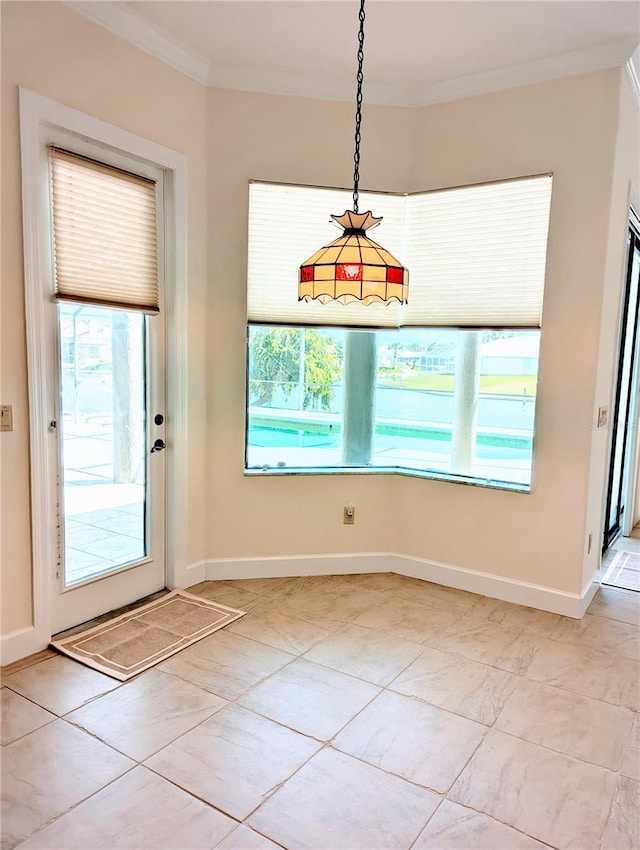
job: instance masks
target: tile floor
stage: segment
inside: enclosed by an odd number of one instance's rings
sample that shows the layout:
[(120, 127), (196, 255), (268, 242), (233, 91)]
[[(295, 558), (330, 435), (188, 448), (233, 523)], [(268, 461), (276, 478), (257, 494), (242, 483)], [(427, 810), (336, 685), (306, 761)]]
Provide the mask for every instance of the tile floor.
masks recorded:
[(44, 653), (4, 672), (2, 695), (3, 850), (15, 847), (48, 850), (278, 850), (541, 850), (631, 850), (640, 846), (640, 668), (638, 650), (640, 594), (603, 587), (580, 622), (390, 574), (203, 583), (190, 590), (249, 611), (248, 615), (124, 685), (59, 655)]

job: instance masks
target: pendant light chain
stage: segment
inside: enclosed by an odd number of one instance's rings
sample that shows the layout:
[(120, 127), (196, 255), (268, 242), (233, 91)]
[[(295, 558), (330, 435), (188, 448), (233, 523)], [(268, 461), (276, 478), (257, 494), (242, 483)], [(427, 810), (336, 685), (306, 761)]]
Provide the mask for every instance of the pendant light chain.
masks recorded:
[[(367, 231), (382, 221), (371, 212), (359, 213), (359, 179), (363, 86), (365, 0), (360, 0), (357, 63), (357, 78), (355, 131), (353, 208), (340, 215), (332, 215), (331, 219), (344, 229), (342, 235), (317, 251), (299, 267), (298, 286), (298, 301), (327, 303), (338, 302), (345, 306), (356, 301), (365, 307), (374, 303), (388, 305), (394, 302), (405, 304), (408, 300), (408, 269), (388, 251), (368, 238)], [(358, 321), (358, 326), (369, 327), (366, 323)]]
[(362, 106), (363, 65), (364, 57), (364, 33), (365, 11), (365, 0), (361, 0), (360, 5), (359, 18), (358, 49), (357, 58), (358, 62), (356, 104), (355, 127), (354, 175), (353, 204), (353, 211), (358, 214), (359, 191), (359, 176)]

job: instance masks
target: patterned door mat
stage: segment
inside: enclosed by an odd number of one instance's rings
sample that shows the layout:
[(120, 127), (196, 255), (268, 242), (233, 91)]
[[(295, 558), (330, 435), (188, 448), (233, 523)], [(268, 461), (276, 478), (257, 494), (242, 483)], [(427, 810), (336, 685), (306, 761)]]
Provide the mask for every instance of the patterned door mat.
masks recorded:
[(179, 590), (173, 590), (163, 597), (87, 630), (50, 643), (55, 649), (84, 664), (121, 681), (125, 681), (243, 616), (246, 613)]

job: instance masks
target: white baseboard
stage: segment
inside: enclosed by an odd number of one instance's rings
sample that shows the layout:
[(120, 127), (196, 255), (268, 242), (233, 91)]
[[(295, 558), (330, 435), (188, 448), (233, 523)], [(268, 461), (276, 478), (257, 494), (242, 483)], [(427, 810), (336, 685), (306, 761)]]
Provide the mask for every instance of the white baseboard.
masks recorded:
[(205, 579), (210, 580), (326, 575), (384, 572), (395, 571), (395, 556), (390, 553), (348, 553), (341, 554), (290, 556), (278, 556), (259, 558), (214, 559), (205, 562)]
[(597, 583), (592, 589), (591, 584), (580, 594), (574, 594), (539, 585), (436, 562), (403, 555), (397, 555), (398, 567), (394, 572), (413, 577), (520, 605), (538, 609), (578, 619), (583, 616), (597, 589)]
[(316, 575), (393, 572), (509, 602), (579, 619), (583, 616), (599, 586), (596, 581), (590, 581), (580, 594), (574, 594), (539, 585), (400, 554), (384, 553), (346, 553), (339, 554), (256, 558), (214, 559), (198, 563), (193, 567), (202, 568), (204, 580), (242, 579)]
[[(203, 560), (188, 566), (185, 587), (207, 580), (214, 580), (342, 574), (392, 572), (506, 601), (579, 619), (583, 616), (599, 586), (595, 577), (587, 583), (581, 594), (573, 594), (534, 584), (396, 553), (376, 552), (372, 553), (344, 553), (340, 554)], [(8, 633), (0, 638), (0, 664), (4, 666), (47, 648), (50, 639), (31, 626)]]
[(5, 666), (47, 648), (49, 639), (32, 626), (30, 626), (7, 633), (0, 638), (0, 666)]

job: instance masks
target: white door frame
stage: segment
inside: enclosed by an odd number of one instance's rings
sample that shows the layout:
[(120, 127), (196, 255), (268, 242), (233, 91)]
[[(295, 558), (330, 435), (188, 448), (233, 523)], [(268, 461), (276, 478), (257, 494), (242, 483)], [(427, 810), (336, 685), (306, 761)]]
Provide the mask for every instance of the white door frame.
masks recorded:
[(51, 280), (51, 229), (45, 166), (47, 133), (52, 128), (69, 132), (100, 146), (162, 169), (164, 176), (164, 204), (166, 281), (165, 296), (166, 320), (168, 453), (167, 458), (167, 582), (169, 587), (184, 587), (187, 583), (188, 458), (187, 303), (187, 159), (184, 155), (27, 90), (20, 88), (20, 108), (25, 294), (30, 432), (33, 616), (33, 628), (20, 630), (15, 648), (7, 646), (3, 663), (47, 647), (51, 637), (51, 590), (58, 556), (54, 545), (57, 519), (56, 492), (57, 473), (49, 444), (56, 437), (49, 430), (49, 423), (56, 418), (52, 384), (43, 368), (50, 360), (54, 329), (46, 319), (43, 281)]

